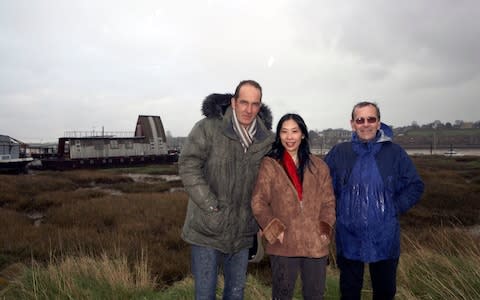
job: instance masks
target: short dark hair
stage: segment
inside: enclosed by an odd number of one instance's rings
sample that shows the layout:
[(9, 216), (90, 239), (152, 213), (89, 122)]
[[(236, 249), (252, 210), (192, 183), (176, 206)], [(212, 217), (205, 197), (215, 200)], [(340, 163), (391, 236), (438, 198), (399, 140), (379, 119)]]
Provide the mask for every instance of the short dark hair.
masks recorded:
[(362, 108), (368, 106), (373, 106), (376, 110), (377, 117), (380, 121), (380, 111), (378, 106), (375, 102), (363, 101), (356, 104), (355, 104), (352, 110), (351, 116), (351, 120), (354, 120), (355, 117), (354, 116), (355, 109), (360, 108)]
[(250, 85), (259, 90), (260, 92), (260, 102), (262, 99), (262, 88), (259, 83), (253, 80), (242, 80), (237, 86), (235, 90), (234, 97), (234, 99), (238, 99), (239, 95), (240, 88), (245, 85)]

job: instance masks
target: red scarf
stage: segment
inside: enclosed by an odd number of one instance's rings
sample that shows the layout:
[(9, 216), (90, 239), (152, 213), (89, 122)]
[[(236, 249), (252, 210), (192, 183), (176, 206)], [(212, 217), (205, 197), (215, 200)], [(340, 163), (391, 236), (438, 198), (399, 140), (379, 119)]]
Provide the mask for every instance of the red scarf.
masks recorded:
[(290, 154), (286, 151), (284, 153), (282, 162), (285, 169), (297, 192), (300, 201), (302, 201), (302, 184), (299, 177), (297, 172), (297, 168), (293, 159)]

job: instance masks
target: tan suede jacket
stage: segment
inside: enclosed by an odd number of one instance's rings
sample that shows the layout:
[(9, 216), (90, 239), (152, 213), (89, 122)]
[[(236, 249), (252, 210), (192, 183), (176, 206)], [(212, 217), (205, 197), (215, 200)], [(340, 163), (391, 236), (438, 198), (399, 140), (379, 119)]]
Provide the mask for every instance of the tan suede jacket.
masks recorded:
[[(265, 248), (265, 252), (272, 255), (295, 257), (304, 257), (319, 258), (327, 255), (329, 250), (328, 246), (331, 240), (331, 235), (335, 220), (335, 201), (330, 174), (327, 165), (318, 157), (310, 155), (311, 163), (306, 169), (303, 182), (303, 198), (300, 202), (294, 186), (283, 167), (275, 160), (269, 157), (265, 157), (261, 164), (252, 198), (252, 207), (253, 213), (263, 231), (264, 236), (268, 242)], [(284, 238), (281, 244), (277, 237), (284, 231)], [(328, 235), (328, 239), (321, 239), (322, 234)]]

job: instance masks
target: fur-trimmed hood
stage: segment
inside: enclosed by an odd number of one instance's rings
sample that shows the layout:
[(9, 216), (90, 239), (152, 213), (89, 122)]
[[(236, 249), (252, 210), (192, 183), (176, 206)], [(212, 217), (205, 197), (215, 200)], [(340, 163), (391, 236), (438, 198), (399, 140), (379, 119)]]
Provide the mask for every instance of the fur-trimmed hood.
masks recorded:
[[(224, 115), (227, 108), (231, 106), (231, 98), (234, 96), (231, 94), (219, 94), (215, 93), (211, 94), (204, 99), (201, 110), (204, 116), (208, 118), (220, 118)], [(261, 108), (258, 114), (258, 116), (263, 122), (268, 130), (272, 130), (272, 114), (270, 108), (262, 102)]]

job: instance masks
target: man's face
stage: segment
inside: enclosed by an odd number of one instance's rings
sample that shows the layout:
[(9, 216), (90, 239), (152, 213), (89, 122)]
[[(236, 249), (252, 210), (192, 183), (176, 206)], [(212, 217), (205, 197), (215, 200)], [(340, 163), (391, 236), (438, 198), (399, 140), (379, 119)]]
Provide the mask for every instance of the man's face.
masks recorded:
[(248, 127), (253, 121), (256, 117), (260, 109), (261, 103), (261, 95), (259, 90), (251, 85), (245, 84), (239, 89), (238, 100), (232, 97), (231, 102), (232, 107), (240, 124), (245, 127)]
[(354, 112), (354, 118), (351, 123), (352, 130), (356, 132), (360, 140), (365, 141), (369, 141), (374, 139), (377, 131), (380, 127), (380, 121), (377, 115), (375, 107), (370, 105), (359, 108), (356, 108)]

